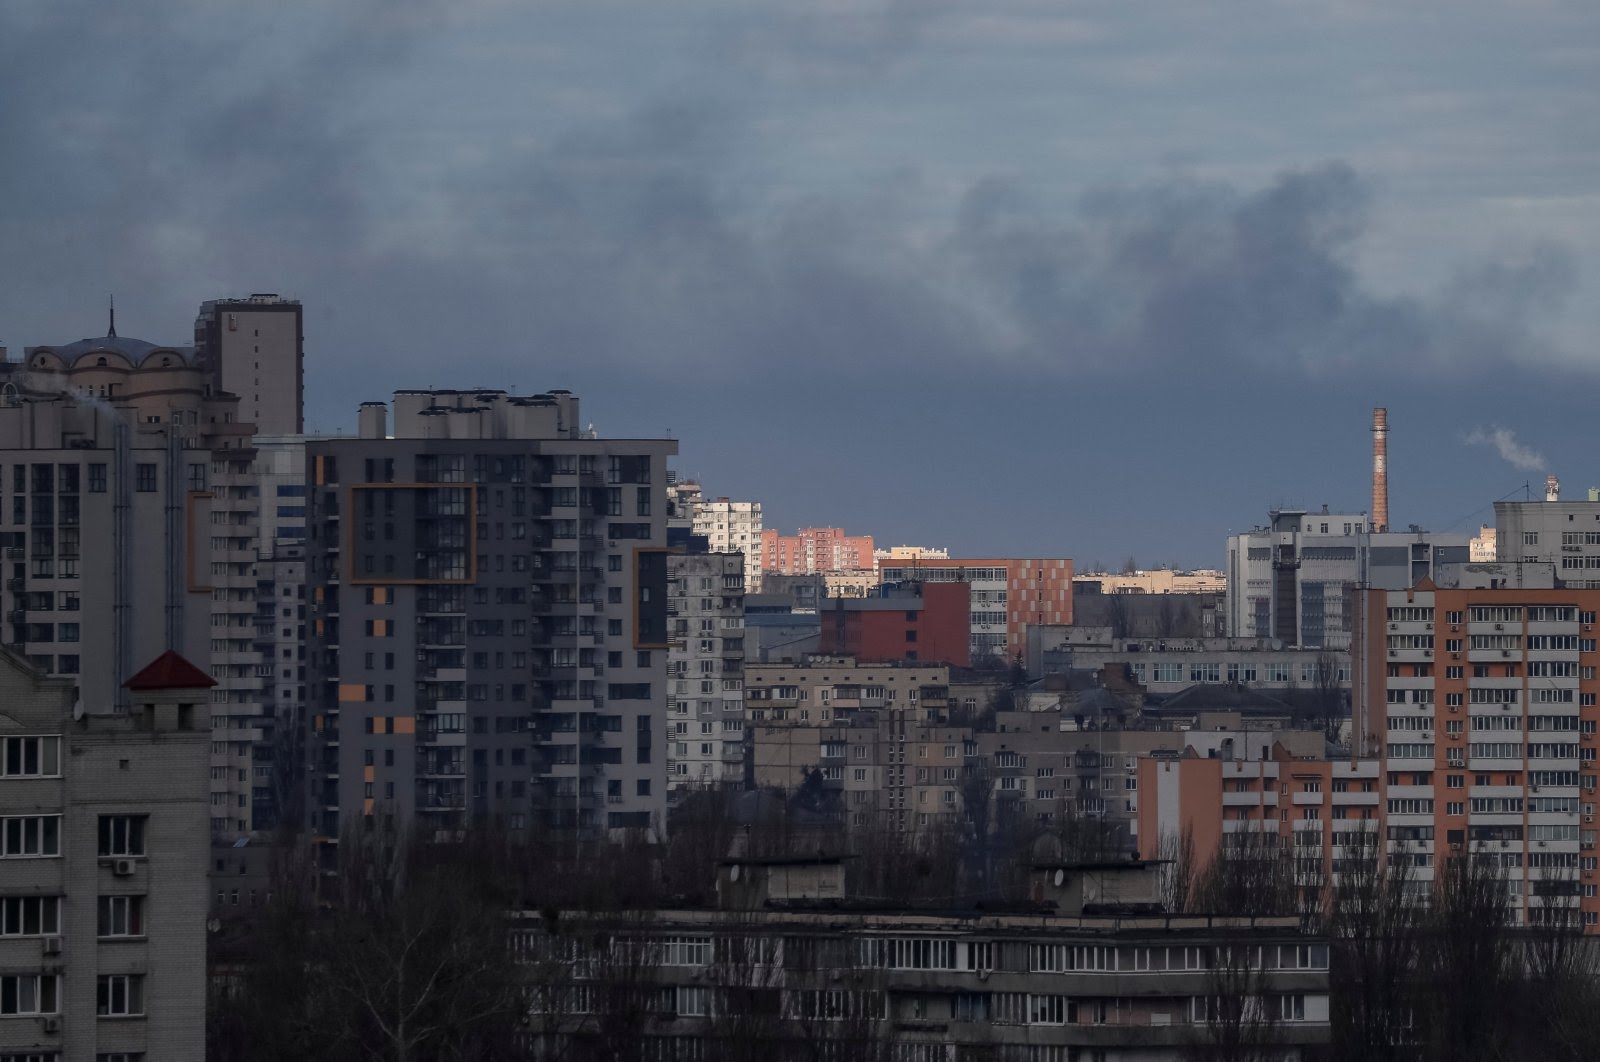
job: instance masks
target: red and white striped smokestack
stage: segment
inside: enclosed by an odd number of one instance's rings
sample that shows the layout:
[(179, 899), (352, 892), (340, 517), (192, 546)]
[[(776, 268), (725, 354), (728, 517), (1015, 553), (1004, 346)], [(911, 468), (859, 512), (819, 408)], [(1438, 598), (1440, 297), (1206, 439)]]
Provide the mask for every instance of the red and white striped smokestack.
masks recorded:
[(1373, 412), (1373, 457), (1372, 502), (1370, 521), (1372, 531), (1377, 532), (1387, 531), (1389, 521), (1387, 471), (1387, 412), (1385, 407), (1376, 407)]

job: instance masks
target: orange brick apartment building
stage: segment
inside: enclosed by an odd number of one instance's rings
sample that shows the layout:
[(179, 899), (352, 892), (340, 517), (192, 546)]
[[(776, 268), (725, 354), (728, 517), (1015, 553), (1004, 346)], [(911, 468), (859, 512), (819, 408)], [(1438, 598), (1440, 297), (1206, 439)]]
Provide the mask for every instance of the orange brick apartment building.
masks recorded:
[(1153, 857), (1165, 836), (1192, 830), (1196, 852), (1207, 857), (1226, 834), (1277, 818), (1276, 831), (1294, 844), (1295, 857), (1333, 866), (1360, 820), (1375, 820), (1393, 856), (1405, 859), (1419, 890), (1435, 880), (1441, 861), (1473, 852), (1497, 860), (1509, 883), (1514, 918), (1525, 923), (1546, 905), (1575, 904), (1589, 933), (1600, 928), (1600, 867), (1595, 818), (1600, 685), (1596, 630), (1600, 589), (1439, 588), (1425, 579), (1408, 591), (1363, 591), (1353, 633), (1354, 711), (1352, 744), (1363, 759), (1301, 760), (1279, 753), (1265, 762), (1146, 759), (1140, 763), (1140, 852)]

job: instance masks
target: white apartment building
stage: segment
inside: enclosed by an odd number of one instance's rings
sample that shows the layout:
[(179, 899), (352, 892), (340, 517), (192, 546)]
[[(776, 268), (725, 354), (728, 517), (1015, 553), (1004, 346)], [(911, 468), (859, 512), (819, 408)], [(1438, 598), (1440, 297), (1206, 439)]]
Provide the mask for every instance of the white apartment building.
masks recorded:
[(692, 533), (707, 537), (710, 551), (714, 553), (738, 552), (744, 556), (744, 588), (747, 593), (761, 592), (763, 565), (761, 545), (763, 528), (761, 503), (753, 501), (733, 501), (726, 498), (708, 499), (701, 498), (693, 506)]

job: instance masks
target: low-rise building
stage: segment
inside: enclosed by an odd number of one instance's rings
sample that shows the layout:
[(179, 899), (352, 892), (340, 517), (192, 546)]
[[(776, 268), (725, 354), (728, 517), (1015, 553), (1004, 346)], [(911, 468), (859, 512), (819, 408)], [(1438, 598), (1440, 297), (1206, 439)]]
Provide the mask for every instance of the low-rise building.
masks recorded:
[[(803, 1048), (809, 1057), (928, 1062), (982, 1058), (1021, 1062), (1175, 1062), (1209, 1046), (1239, 1041), (1244, 1013), (1253, 1025), (1243, 1040), (1266, 1037), (1285, 1062), (1308, 1057), (1330, 1040), (1328, 940), (1308, 932), (1298, 918), (1167, 914), (1161, 902), (1156, 866), (1136, 863), (1042, 864), (1033, 867), (1033, 901), (1005, 911), (888, 909), (851, 903), (837, 858), (801, 859), (729, 859), (720, 870), (720, 910), (657, 910), (611, 918), (578, 912), (525, 912), (516, 919), (512, 944), (531, 1002), (526, 1045), (537, 1058), (557, 1058), (581, 1043), (600, 1042), (617, 1055), (670, 1060), (711, 1058), (723, 1042), (779, 1058)], [(1259, 1001), (1258, 1011), (1216, 1004), (1246, 983)]]

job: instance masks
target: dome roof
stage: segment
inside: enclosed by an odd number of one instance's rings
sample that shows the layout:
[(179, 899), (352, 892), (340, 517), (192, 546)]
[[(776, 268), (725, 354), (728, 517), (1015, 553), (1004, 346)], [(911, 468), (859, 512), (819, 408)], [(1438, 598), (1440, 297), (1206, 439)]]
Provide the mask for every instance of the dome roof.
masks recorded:
[(37, 354), (53, 354), (70, 366), (87, 356), (108, 353), (115, 353), (137, 366), (154, 354), (177, 355), (187, 364), (195, 362), (195, 351), (193, 347), (162, 346), (138, 339), (115, 336), (107, 336), (99, 338), (85, 338), (72, 343), (58, 346), (43, 345), (26, 348), (25, 357), (30, 360)]

